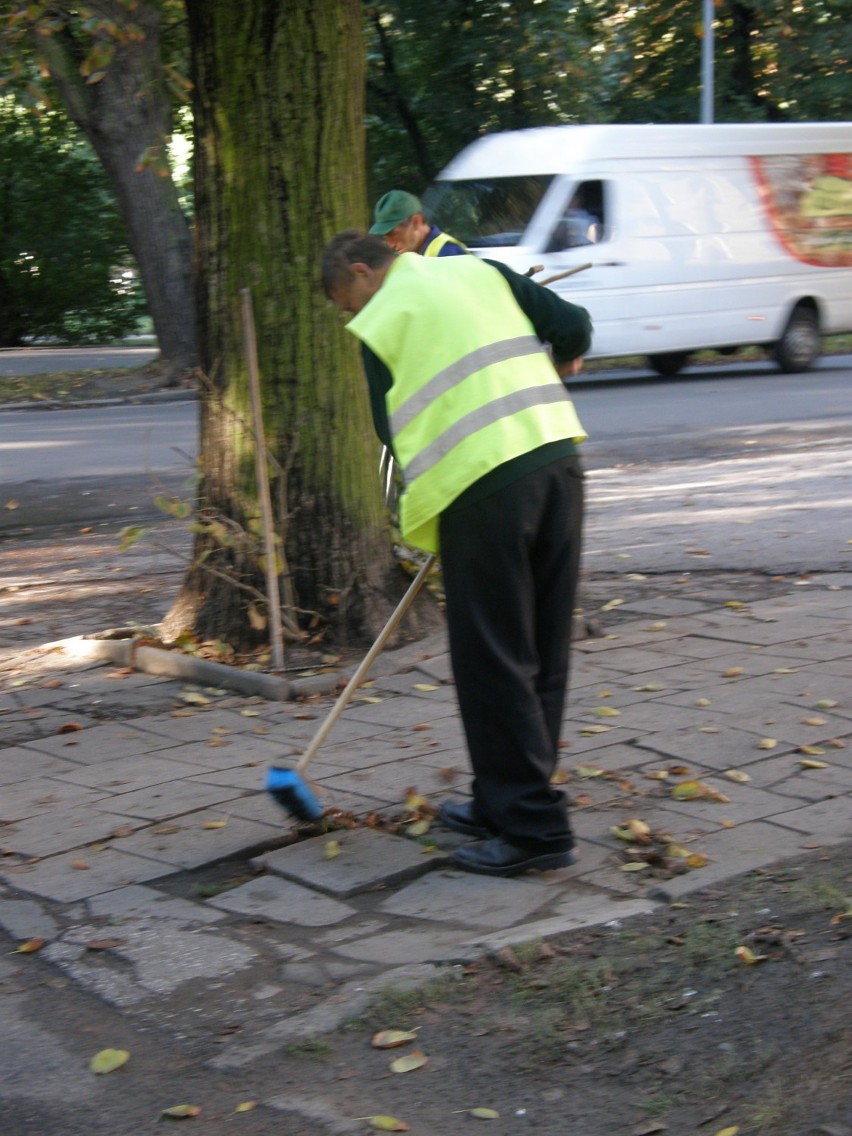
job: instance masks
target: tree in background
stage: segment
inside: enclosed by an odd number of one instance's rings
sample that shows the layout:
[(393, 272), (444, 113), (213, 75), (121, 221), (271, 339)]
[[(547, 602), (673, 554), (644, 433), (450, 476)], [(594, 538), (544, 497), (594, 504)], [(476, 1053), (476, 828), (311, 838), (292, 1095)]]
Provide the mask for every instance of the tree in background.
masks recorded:
[(0, 101), (0, 346), (17, 346), (26, 337), (52, 337), (74, 342), (105, 342), (134, 331), (144, 309), (122, 223), (102, 169), (88, 145), (60, 113), (52, 112), (37, 119), (25, 113), (8, 96)]
[(255, 542), (244, 538), (259, 529), (254, 437), (240, 300), (241, 289), (251, 288), (262, 383), (266, 441), (277, 463), (273, 468), (287, 605), (291, 616), (298, 610), (307, 624), (331, 626), (347, 640), (371, 635), (384, 620), (403, 578), (393, 564), (377, 473), (378, 452), (355, 344), (322, 294), (319, 271), (322, 249), (334, 232), (365, 221), (363, 106), (363, 54), (359, 0), (290, 0), (187, 0), (194, 86), (196, 138), (196, 207), (199, 325), (204, 380), (201, 393), (201, 480), (195, 564), (165, 625), (168, 631), (192, 626), (204, 637), (244, 645), (254, 626), (262, 637), (258, 608), (246, 587), (264, 588)]
[(175, 380), (197, 362), (192, 287), (190, 233), (169, 168), (167, 145), (172, 129), (174, 86), (181, 83), (178, 71), (164, 59), (162, 46), (166, 32), (177, 34), (163, 20), (184, 18), (180, 0), (90, 0), (83, 4), (32, 2), (15, 7), (6, 15), (3, 32), (7, 61), (5, 80), (26, 101), (36, 104), (50, 96), (40, 77), (49, 75), (68, 114), (90, 142), (102, 164), (126, 227), (127, 241), (137, 263), (164, 364)]

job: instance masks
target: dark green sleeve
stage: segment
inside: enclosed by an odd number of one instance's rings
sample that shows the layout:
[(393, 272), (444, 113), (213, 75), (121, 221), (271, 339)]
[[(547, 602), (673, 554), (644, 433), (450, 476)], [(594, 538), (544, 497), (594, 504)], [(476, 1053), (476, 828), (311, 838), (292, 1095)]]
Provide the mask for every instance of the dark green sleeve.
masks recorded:
[(518, 273), (499, 262), (487, 260), (488, 264), (497, 269), (507, 281), (518, 304), (531, 321), (540, 339), (552, 345), (554, 362), (558, 364), (569, 361), (585, 354), (591, 343), (592, 326), (590, 317), (586, 309), (564, 300), (551, 290)]
[(371, 410), (375, 429), (380, 441), (391, 449), (392, 443), (387, 412), (386, 396), (393, 382), (391, 372), (378, 356), (374, 354), (366, 344), (361, 343), (362, 360), (367, 380)]

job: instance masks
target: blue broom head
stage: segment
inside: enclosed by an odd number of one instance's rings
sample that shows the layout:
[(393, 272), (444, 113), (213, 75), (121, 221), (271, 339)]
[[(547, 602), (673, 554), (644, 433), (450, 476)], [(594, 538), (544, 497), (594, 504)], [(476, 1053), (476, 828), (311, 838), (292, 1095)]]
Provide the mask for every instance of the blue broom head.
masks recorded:
[(281, 807), (299, 821), (311, 823), (316, 822), (324, 816), (325, 811), (300, 775), (293, 770), (272, 766), (267, 771), (265, 788)]

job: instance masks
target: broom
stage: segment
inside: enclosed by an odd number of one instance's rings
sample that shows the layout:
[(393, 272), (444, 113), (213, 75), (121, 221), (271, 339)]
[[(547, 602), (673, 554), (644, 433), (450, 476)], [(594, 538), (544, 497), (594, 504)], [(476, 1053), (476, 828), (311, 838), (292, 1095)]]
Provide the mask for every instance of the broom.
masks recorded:
[(265, 788), (280, 806), (301, 822), (314, 823), (322, 817), (325, 811), (303, 777), (304, 771), (324, 741), (343, 710), (349, 702), (375, 660), (420, 591), (437, 558), (431, 554), (426, 560), (368, 652), (352, 676), (294, 768), (290, 769), (272, 765), (267, 772)]

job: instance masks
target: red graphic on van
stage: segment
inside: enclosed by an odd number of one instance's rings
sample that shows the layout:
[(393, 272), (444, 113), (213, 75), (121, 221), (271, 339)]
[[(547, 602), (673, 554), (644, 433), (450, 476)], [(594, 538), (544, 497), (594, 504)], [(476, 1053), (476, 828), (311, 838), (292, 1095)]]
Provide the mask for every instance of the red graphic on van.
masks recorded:
[(822, 267), (852, 267), (852, 154), (757, 156), (749, 159), (766, 215), (777, 238), (788, 253), (803, 262)]

